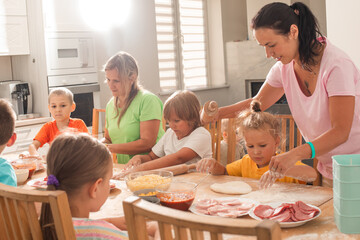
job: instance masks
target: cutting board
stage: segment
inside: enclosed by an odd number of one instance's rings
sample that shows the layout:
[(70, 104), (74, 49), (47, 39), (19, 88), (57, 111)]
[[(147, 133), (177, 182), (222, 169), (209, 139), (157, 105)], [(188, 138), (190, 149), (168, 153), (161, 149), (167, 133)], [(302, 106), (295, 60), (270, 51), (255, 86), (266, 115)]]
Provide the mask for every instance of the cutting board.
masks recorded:
[[(324, 187), (290, 183), (275, 183), (272, 187), (265, 190), (260, 190), (258, 186), (259, 180), (232, 176), (222, 175), (215, 176), (211, 174), (205, 181), (200, 184), (196, 195), (196, 199), (209, 198), (228, 197), (233, 196), (249, 198), (257, 201), (261, 203), (276, 202), (292, 202), (301, 201), (318, 206), (319, 206), (332, 199), (333, 195), (332, 189)], [(217, 193), (213, 192), (210, 188), (210, 185), (214, 183), (224, 183), (231, 181), (243, 181), (249, 184), (253, 190), (252, 192), (244, 195), (233, 195)], [(174, 180), (181, 181), (191, 181), (197, 183), (207, 174), (205, 174), (196, 172), (174, 177)]]

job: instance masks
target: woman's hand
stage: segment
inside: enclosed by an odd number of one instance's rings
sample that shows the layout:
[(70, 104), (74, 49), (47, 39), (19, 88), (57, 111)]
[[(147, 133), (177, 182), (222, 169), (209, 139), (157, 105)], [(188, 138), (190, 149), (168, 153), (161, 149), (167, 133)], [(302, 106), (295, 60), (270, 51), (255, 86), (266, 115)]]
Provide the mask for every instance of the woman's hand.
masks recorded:
[(269, 171), (266, 172), (261, 176), (259, 184), (261, 189), (265, 189), (272, 186), (275, 183), (276, 179), (283, 178), (284, 176), (277, 173), (273, 172), (269, 170)]
[(274, 156), (271, 158), (269, 166), (269, 170), (275, 174), (284, 175), (290, 168), (294, 166), (297, 161), (302, 160), (300, 159), (290, 151), (285, 153)]
[(141, 164), (142, 164), (142, 156), (144, 155), (135, 155), (134, 157), (130, 159), (128, 163), (125, 165), (125, 169), (126, 169), (137, 166)]

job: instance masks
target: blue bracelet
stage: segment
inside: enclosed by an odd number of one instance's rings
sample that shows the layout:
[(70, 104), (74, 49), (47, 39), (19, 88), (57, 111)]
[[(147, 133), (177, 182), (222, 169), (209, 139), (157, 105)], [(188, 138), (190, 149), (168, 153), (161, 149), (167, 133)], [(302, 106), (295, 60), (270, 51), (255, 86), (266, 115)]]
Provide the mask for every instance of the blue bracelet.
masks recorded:
[(311, 157), (312, 160), (315, 156), (315, 150), (314, 146), (312, 142), (305, 142), (310, 146), (312, 154)]

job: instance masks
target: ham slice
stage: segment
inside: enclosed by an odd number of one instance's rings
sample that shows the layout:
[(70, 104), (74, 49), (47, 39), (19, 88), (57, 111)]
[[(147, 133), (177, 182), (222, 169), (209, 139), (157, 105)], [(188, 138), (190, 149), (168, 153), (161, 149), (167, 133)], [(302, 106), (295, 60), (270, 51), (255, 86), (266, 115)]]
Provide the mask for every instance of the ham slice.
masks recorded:
[(195, 207), (196, 211), (202, 214), (225, 217), (235, 218), (243, 215), (248, 213), (250, 209), (254, 206), (254, 204), (249, 202), (245, 202), (240, 199), (223, 199), (219, 200), (211, 199), (203, 199), (198, 201)]
[(308, 220), (314, 217), (319, 213), (318, 209), (312, 207), (300, 201), (293, 204), (289, 203), (282, 204), (276, 208), (272, 208), (271, 206), (265, 205), (261, 205), (257, 206), (254, 210), (255, 215), (262, 219), (269, 219), (276, 220), (280, 222), (294, 222)]

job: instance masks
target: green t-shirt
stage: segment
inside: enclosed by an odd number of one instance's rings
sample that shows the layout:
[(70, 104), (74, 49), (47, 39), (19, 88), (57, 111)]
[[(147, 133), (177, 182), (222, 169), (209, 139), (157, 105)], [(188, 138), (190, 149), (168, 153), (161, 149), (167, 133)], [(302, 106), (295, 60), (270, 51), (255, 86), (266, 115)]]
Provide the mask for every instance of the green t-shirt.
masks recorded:
[[(155, 95), (149, 91), (141, 90), (132, 101), (130, 105), (123, 116), (118, 127), (118, 117), (116, 117), (116, 111), (114, 105), (114, 97), (109, 101), (106, 107), (106, 127), (108, 131), (110, 137), (113, 144), (118, 144), (132, 142), (138, 140), (140, 137), (140, 122), (145, 121), (152, 120), (156, 119), (160, 121), (159, 129), (156, 143), (161, 138), (164, 133), (162, 126), (162, 120), (163, 104), (161, 100)], [(134, 155), (121, 154), (117, 154), (118, 162), (123, 164), (128, 162)], [(122, 110), (119, 108), (119, 112)], [(146, 152), (141, 154), (147, 154)]]

